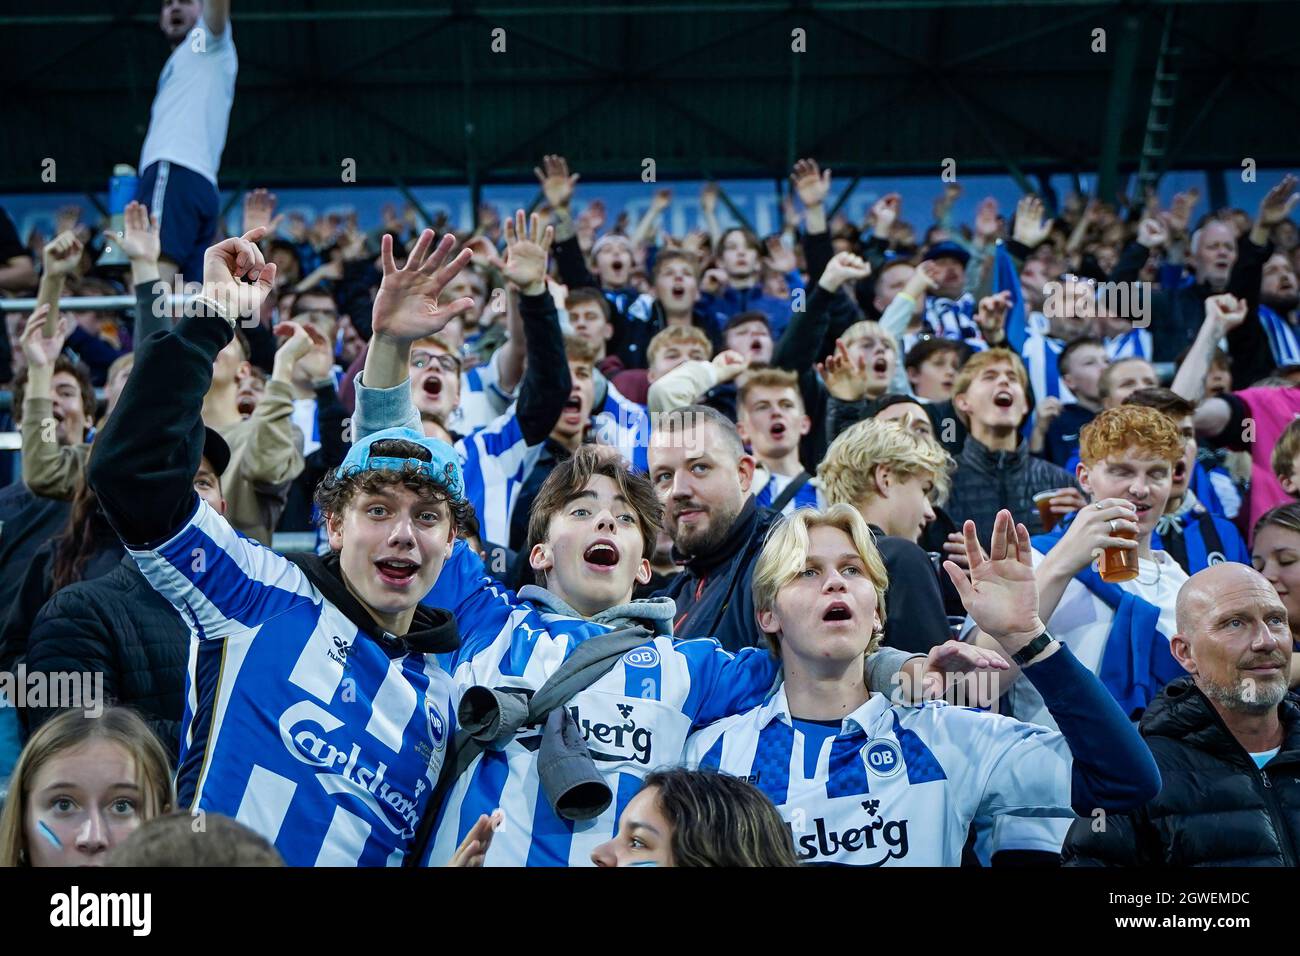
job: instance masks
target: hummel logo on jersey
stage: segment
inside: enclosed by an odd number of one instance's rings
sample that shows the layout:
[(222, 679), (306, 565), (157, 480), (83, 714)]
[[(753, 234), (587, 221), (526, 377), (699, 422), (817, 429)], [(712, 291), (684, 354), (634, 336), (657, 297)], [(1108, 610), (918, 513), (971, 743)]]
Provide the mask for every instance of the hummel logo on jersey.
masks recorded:
[[(877, 851), (878, 840), (885, 844), (878, 849), (886, 851), (879, 858), (859, 865), (880, 866), (892, 859), (902, 859), (908, 852), (907, 820), (887, 820), (875, 814), (880, 804), (876, 799), (861, 803), (870, 820), (863, 825), (840, 831), (829, 829), (825, 819), (819, 816), (813, 820), (814, 833), (795, 833), (793, 824), (787, 823), (796, 844), (798, 858), (802, 861), (819, 861), (832, 862), (837, 854)], [(859, 863), (855, 860), (843, 862)]]
[(388, 767), (382, 760), (372, 769), (361, 764), (361, 747), (353, 741), (346, 752), (325, 737), (343, 726), (343, 721), (310, 701), (301, 701), (285, 710), (279, 720), (280, 736), (289, 753), (298, 760), (321, 771), (315, 775), (323, 789), (331, 795), (348, 794), (364, 804), (371, 814), (402, 839), (412, 839), (419, 816), (416, 802), (383, 780)]
[(328, 651), (328, 656), (333, 660), (342, 664), (346, 664), (346, 659), (351, 647), (351, 641), (343, 637), (337, 635), (332, 638), (333, 648)]
[[(621, 725), (612, 725), (593, 721), (583, 717), (576, 704), (568, 708), (588, 744), (594, 760), (613, 762), (631, 760), (646, 766), (651, 762), (652, 734), (649, 728), (639, 727), (631, 717), (635, 705), (619, 704), (618, 709), (627, 722)], [(605, 752), (597, 748), (593, 743), (612, 745), (613, 751)]]

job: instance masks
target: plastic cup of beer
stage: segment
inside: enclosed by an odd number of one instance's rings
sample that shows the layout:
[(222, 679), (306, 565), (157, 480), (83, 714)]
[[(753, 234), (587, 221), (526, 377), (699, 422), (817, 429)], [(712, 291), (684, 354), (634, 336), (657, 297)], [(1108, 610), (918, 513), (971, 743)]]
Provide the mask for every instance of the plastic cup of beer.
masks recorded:
[(1064, 489), (1049, 489), (1041, 492), (1033, 496), (1033, 502), (1038, 510), (1044, 533), (1050, 533), (1062, 516), (1053, 512), (1051, 508), (1053, 498), (1062, 493)]
[[(1103, 549), (1098, 562), (1098, 574), (1105, 583), (1118, 583), (1132, 580), (1138, 576), (1139, 570), (1137, 549), (1107, 548)], [(1121, 529), (1112, 532), (1111, 536), (1136, 541), (1136, 533), (1127, 529)]]

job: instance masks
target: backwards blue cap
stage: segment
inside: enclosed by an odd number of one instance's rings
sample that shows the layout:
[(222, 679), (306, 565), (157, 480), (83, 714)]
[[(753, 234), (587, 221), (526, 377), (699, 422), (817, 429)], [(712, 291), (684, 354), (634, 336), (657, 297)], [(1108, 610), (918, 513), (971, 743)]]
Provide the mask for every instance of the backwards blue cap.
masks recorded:
[[(336, 473), (341, 479), (359, 473), (374, 470), (400, 471), (410, 466), (431, 479), (447, 485), (448, 490), (456, 500), (464, 500), (464, 484), (458, 456), (453, 447), (437, 438), (431, 438), (409, 428), (397, 427), (375, 432), (354, 443)], [(419, 445), (430, 453), (432, 460), (427, 462), (416, 458), (405, 458), (371, 455), (371, 447), (375, 442), (394, 439), (406, 441)]]

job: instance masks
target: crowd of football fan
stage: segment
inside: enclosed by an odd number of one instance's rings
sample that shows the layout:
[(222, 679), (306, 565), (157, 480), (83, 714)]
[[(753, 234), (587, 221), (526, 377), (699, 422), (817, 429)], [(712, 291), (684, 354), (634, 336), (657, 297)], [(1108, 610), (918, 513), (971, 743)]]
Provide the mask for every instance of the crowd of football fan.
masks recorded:
[[(984, 643), (942, 561), (970, 567), (961, 524), (970, 519), (986, 551), (1002, 510), (1030, 531), (1047, 626), (1085, 661), (1149, 737), (1185, 736), (1187, 713), (1170, 715), (1190, 680), (1160, 669), (1114, 682), (1110, 643), (1137, 646), (1187, 631), (1178, 594), (1190, 576), (1227, 561), (1261, 570), (1288, 613), (1286, 657), (1300, 628), (1300, 425), (1300, 360), (1294, 179), (1262, 187), (1258, 210), (1199, 211), (1196, 192), (1177, 195), (1167, 210), (1151, 195), (1124, 207), (1072, 197), (1050, 217), (1033, 195), (1005, 213), (986, 199), (972, 227), (949, 216), (961, 186), (947, 184), (931, 210), (904, 210), (896, 193), (879, 198), (862, 224), (826, 216), (832, 174), (810, 159), (796, 164), (784, 232), (766, 237), (716, 224), (714, 187), (700, 197), (708, 230), (672, 237), (658, 228), (672, 193), (661, 189), (641, 223), (609, 222), (599, 203), (584, 204), (565, 158), (549, 155), (538, 170), (541, 220), (554, 230), (544, 288), (559, 320), (567, 366), (528, 376), (530, 323), (508, 278), (506, 226), (486, 207), (473, 234), (452, 234), (472, 258), (440, 292), (439, 305), (473, 300), (438, 331), (411, 344), (409, 394), (426, 436), (473, 446), (480, 490), (464, 536), (493, 575), (515, 591), (533, 579), (529, 519), (548, 475), (587, 443), (611, 446), (648, 477), (665, 512), (638, 595), (674, 598), (673, 637), (715, 637), (728, 651), (767, 644), (755, 622), (754, 563), (779, 513), (848, 504), (870, 525), (887, 575), (883, 645), (923, 655), (955, 637)], [(106, 698), (140, 716), (163, 745), (135, 759), (165, 777), (181, 744), (191, 626), (147, 584), (86, 483), (87, 458), (132, 372), (134, 345), (168, 329), (183, 309), (159, 296), (159, 231), (142, 204), (131, 204), (120, 241), (130, 274), (95, 267), (96, 235), (73, 211), (53, 238), (3, 248), (6, 293), (39, 295), (32, 315), (11, 312), (0, 362), (22, 448), (0, 495), (0, 671), (102, 673)], [(201, 413), (211, 438), (194, 489), (240, 533), (269, 546), (280, 532), (315, 532), (315, 549), (329, 553), (313, 492), (347, 455), (383, 268), (380, 238), (389, 236), (398, 267), (421, 236), (416, 218), (387, 211), (377, 230), (331, 216), (313, 224), (275, 217), (275, 197), (261, 189), (244, 196), (241, 232), (267, 227), (260, 253), (276, 267), (273, 288), (217, 356)], [(1066, 847), (1070, 859), (1124, 862), (1294, 861), (1297, 802), (1271, 812), (1247, 790), (1225, 807), (1182, 807), (1176, 812), (1281, 815), (1270, 849), (1228, 827), (1215, 838), (1188, 820), (1200, 858), (1145, 857), (1122, 836), (1077, 831)], [(1067, 829), (1022, 822), (988, 831), (986, 852), (1006, 861), (1053, 859)], [(652, 446), (661, 418), (690, 405), (716, 430), (703, 455)], [(1103, 548), (1137, 551), (1139, 574), (1121, 588), (1088, 580)], [(75, 309), (76, 296), (136, 293), (135, 315)], [(1267, 783), (1270, 772), (1225, 754), (1233, 739), (1215, 722), (1219, 769)], [(57, 714), (52, 705), (8, 709), (25, 741)], [(1054, 726), (1041, 701), (1016, 700), (1008, 697), (1016, 717)], [(1173, 827), (1149, 806), (1125, 818), (1125, 827)], [(1284, 700), (1282, 763), (1298, 729), (1295, 710)], [(162, 790), (145, 801), (157, 813), (171, 802)], [(1116, 627), (1136, 604), (1151, 613)], [(0, 766), (12, 769), (18, 745), (12, 740)]]

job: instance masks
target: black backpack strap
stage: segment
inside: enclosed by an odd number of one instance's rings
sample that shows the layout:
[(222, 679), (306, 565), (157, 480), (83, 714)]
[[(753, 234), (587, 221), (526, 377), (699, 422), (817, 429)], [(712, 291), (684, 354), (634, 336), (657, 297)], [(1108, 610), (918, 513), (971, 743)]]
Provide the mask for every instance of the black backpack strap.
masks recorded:
[(812, 475), (805, 470), (787, 484), (781, 493), (768, 507), (779, 514), (789, 502), (793, 500), (796, 494), (812, 479)]

